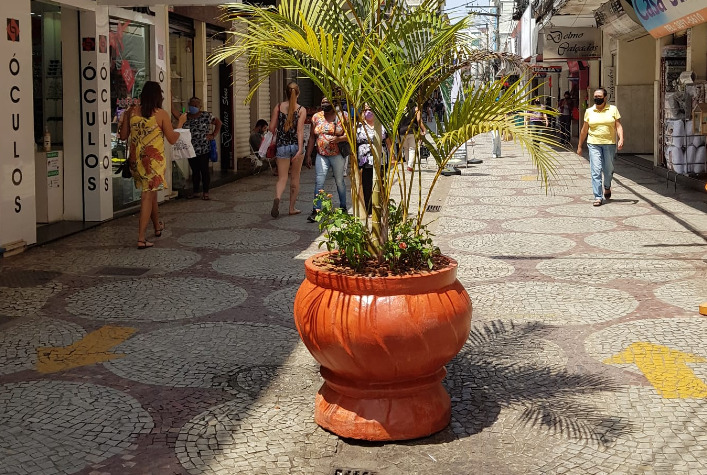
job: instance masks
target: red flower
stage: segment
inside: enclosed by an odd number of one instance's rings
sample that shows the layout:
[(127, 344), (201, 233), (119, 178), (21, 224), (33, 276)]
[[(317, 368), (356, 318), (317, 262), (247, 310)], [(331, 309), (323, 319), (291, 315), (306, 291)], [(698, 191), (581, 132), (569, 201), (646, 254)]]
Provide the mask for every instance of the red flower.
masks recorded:
[(406, 243), (404, 242), (400, 242), (399, 244), (399, 248), (404, 250), (408, 247)]

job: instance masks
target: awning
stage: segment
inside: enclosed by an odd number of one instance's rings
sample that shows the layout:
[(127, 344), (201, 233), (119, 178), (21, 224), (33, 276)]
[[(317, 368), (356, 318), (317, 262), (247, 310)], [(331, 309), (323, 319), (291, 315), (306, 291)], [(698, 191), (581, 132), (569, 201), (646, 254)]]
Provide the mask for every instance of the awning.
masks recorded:
[(215, 6), (222, 5), (226, 3), (240, 3), (240, 0), (167, 0), (169, 1), (161, 0), (96, 0), (98, 5), (125, 7), (142, 7), (159, 5), (178, 6)]

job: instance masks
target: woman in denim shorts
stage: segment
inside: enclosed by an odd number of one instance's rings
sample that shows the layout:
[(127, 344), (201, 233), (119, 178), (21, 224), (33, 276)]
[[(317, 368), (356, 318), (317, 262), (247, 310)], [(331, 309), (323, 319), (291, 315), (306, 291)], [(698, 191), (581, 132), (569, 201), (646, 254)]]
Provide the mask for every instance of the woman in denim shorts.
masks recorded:
[(306, 112), (297, 102), (300, 91), (296, 82), (290, 82), (285, 89), (287, 100), (278, 104), (273, 110), (270, 123), (270, 130), (273, 134), (277, 133), (276, 143), (277, 147), (276, 156), (278, 176), (273, 204), (270, 215), (276, 219), (279, 215), (279, 208), (280, 200), (285, 189), (289, 172), (290, 178), (289, 215), (302, 213), (295, 207), (300, 185), (300, 174), (303, 158), (303, 134)]

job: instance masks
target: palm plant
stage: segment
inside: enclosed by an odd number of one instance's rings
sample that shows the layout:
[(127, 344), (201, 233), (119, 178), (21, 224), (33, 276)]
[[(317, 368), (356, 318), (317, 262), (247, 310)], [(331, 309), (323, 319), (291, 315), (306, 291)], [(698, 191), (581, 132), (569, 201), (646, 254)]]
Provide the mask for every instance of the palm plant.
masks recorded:
[[(254, 72), (249, 99), (271, 73), (283, 69), (296, 70), (298, 75), (308, 77), (333, 103), (345, 104), (340, 113), (351, 149), (353, 203), (359, 201), (356, 147), (356, 127), (362, 120), (358, 112), (366, 102), (394, 143), (401, 134), (414, 133), (417, 151), (424, 144), (436, 162), (437, 170), (428, 189), (423, 193), (422, 169), (416, 166), (414, 172), (406, 172), (401, 159), (402, 149), (390, 151), (389, 168), (382, 167), (385, 161), (380, 146), (372, 146), (375, 178), (372, 219), (364, 218), (364, 230), (355, 247), (360, 257), (373, 257), (380, 263), (389, 257), (386, 250), (397, 249), (389, 243), (397, 236), (392, 221), (407, 226), (415, 237), (425, 236), (424, 215), (430, 195), (442, 171), (457, 150), (475, 135), (492, 130), (511, 133), (515, 141), (527, 150), (542, 182), (546, 185), (555, 168), (553, 146), (559, 146), (551, 134), (541, 128), (518, 124), (512, 116), (532, 111), (531, 91), (521, 88), (503, 89), (504, 80), (473, 87), (470, 83), (463, 86), (463, 94), (438, 124), (437, 133), (421, 134), (417, 131), (398, 129), (411, 103), (420, 108), (442, 84), (474, 63), (496, 59), (523, 67), (519, 58), (474, 48), (466, 32), (471, 20), (470, 16), (453, 23), (441, 12), (444, 0), (424, 0), (418, 7), (409, 7), (404, 0), (282, 0), (278, 8), (253, 6), (245, 3), (225, 5), (223, 19), (239, 23), (230, 33), (234, 38), (210, 57), (211, 62), (226, 60), (247, 60)], [(370, 137), (371, 145), (381, 142), (375, 137)], [(342, 112), (347, 109), (351, 115), (345, 120)]]

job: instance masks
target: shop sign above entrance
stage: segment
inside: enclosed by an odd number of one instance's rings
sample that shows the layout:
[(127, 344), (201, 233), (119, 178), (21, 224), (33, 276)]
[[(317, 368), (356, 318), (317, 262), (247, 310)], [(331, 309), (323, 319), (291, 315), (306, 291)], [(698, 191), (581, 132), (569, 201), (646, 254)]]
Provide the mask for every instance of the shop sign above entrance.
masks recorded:
[(586, 28), (554, 27), (552, 28), (544, 28), (541, 32), (543, 40), (543, 61), (600, 59), (601, 55), (601, 49), (602, 33), (600, 29), (596, 28)]
[(703, 0), (655, 0), (651, 1), (642, 1), (634, 2), (634, 9), (644, 27), (653, 37), (658, 38), (707, 22), (707, 3)]

